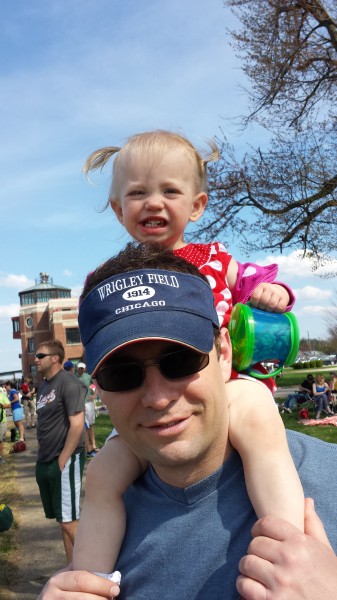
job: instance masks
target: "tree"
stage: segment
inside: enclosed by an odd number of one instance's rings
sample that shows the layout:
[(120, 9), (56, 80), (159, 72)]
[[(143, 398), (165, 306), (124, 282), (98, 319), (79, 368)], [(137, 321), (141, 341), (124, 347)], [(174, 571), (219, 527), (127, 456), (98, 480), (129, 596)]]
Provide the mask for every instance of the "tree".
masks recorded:
[(273, 132), (267, 152), (252, 147), (239, 161), (222, 131), (217, 140), (221, 155), (220, 160), (209, 165), (210, 185), (210, 200), (207, 220), (198, 227), (198, 234), (205, 239), (216, 238), (224, 231), (228, 240), (230, 232), (246, 251), (271, 249), (300, 248), (312, 259), (314, 268), (321, 264), (336, 247), (334, 229), (337, 223), (337, 20), (330, 15), (334, 12), (337, 17), (336, 0), (321, 2), (313, 0), (227, 0), (224, 4), (232, 8), (242, 25), (240, 31), (230, 32), (243, 63), (243, 70), (252, 84), (249, 93), (252, 110), (243, 120), (244, 125), (256, 121)]

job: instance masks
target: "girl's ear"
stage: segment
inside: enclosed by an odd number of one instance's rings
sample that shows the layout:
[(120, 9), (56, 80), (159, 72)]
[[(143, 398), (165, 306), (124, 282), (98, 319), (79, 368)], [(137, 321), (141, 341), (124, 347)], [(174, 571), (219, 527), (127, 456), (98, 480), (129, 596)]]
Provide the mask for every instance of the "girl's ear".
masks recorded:
[(110, 199), (109, 203), (117, 218), (122, 225), (123, 223), (123, 215), (122, 208), (120, 204), (117, 200), (113, 199)]
[(196, 222), (202, 216), (207, 204), (208, 198), (206, 192), (200, 192), (200, 193), (196, 195), (193, 201), (193, 205), (190, 217), (188, 218), (192, 222)]

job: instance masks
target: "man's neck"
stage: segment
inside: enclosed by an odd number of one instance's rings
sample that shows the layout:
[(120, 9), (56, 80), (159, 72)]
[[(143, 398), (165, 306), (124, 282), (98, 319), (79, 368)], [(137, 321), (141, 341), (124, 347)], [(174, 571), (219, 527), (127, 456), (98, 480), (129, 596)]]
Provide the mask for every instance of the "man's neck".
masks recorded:
[(48, 370), (44, 376), (44, 378), (48, 381), (51, 379), (62, 369), (62, 365), (58, 364), (60, 363), (54, 363)]

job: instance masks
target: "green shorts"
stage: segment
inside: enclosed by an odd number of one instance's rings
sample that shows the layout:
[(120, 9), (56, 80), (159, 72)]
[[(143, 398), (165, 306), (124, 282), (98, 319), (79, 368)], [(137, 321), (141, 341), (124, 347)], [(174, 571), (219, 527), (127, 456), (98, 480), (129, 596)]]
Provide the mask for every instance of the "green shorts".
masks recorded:
[(82, 477), (85, 463), (85, 451), (73, 454), (67, 462), (62, 472), (60, 471), (57, 458), (48, 463), (36, 462), (36, 480), (38, 484), (41, 498), (46, 518), (51, 519), (55, 519), (59, 522), (71, 522), (79, 519), (80, 511), (80, 501)]

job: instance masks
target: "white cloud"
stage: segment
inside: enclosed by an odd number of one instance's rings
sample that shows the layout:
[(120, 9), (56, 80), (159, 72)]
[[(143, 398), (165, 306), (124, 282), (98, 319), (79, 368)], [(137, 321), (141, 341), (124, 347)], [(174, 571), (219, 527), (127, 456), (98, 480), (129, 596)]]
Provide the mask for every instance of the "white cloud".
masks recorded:
[(0, 287), (22, 289), (32, 286), (35, 282), (29, 278), (25, 275), (5, 274), (3, 272), (0, 276)]
[(321, 255), (322, 266), (321, 266), (313, 272), (313, 264), (308, 257), (303, 257), (303, 250), (296, 250), (287, 255), (284, 254), (275, 256), (271, 255), (268, 256), (261, 261), (257, 260), (261, 264), (266, 265), (271, 263), (275, 263), (279, 265), (279, 276), (283, 278), (289, 278), (293, 277), (300, 278), (304, 278), (316, 276), (323, 276), (333, 272), (337, 272), (337, 260)]
[(332, 290), (322, 290), (321, 288), (308, 285), (302, 288), (294, 289), (296, 300), (310, 300), (315, 299), (319, 300), (332, 298), (333, 294)]
[(307, 305), (303, 307), (302, 312), (307, 314), (310, 313), (310, 314), (315, 313), (320, 313), (318, 314), (326, 313), (327, 309), (327, 307), (326, 306), (314, 305)]
[(64, 275), (67, 277), (71, 277), (73, 275), (72, 271), (68, 270), (69, 269), (64, 269)]
[(18, 316), (20, 308), (19, 304), (8, 304), (10, 305), (0, 306), (0, 319), (3, 318), (7, 319), (14, 316)]

